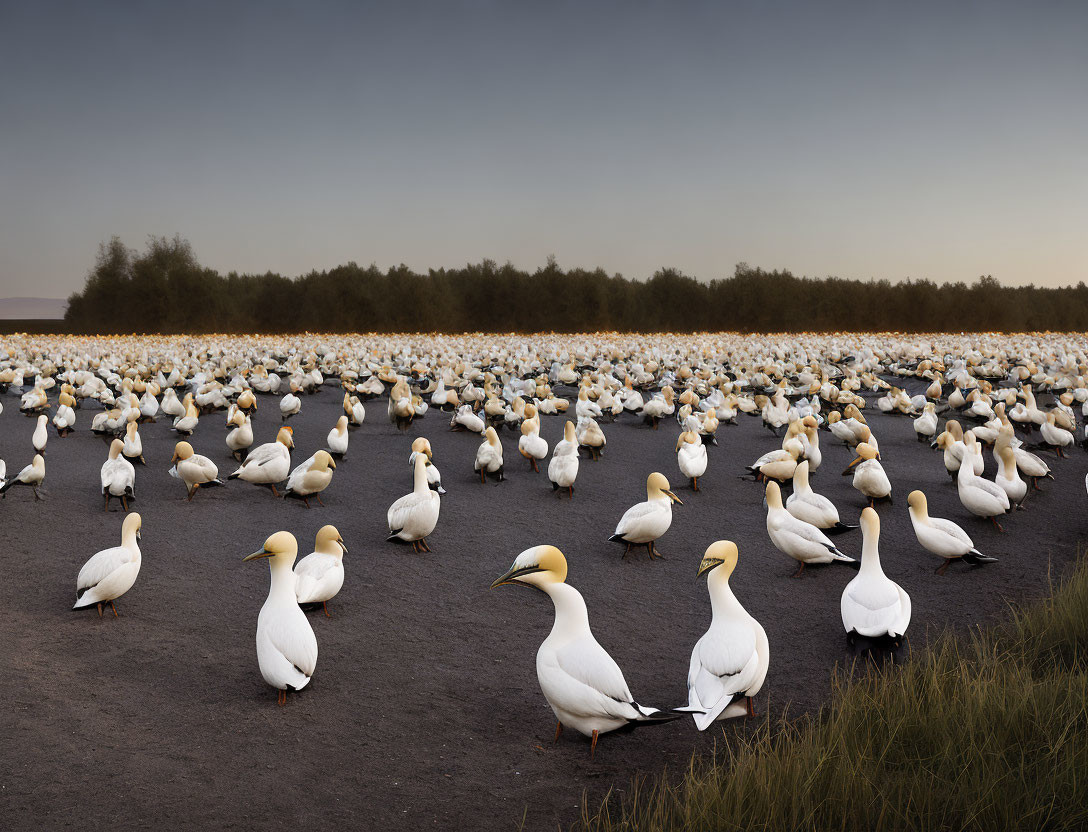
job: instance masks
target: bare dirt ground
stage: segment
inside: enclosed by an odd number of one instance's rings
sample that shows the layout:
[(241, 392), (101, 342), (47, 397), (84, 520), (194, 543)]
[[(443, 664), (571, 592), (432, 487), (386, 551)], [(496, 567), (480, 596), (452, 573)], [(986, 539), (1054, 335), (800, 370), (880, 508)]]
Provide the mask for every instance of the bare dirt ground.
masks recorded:
[[(121, 513), (103, 513), (97, 474), (108, 447), (88, 430), (94, 409), (79, 410), (76, 434), (48, 440), (46, 501), (36, 503), (28, 489), (14, 488), (0, 504), (4, 535), (0, 628), (4, 652), (4, 740), (0, 754), (0, 824), (5, 828), (255, 828), (494, 829), (567, 827), (586, 789), (594, 801), (612, 784), (623, 790), (634, 773), (676, 768), (744, 727), (734, 722), (699, 734), (689, 720), (604, 737), (591, 761), (588, 742), (569, 730), (553, 745), (554, 719), (536, 684), (534, 655), (552, 625), (552, 608), (543, 594), (488, 587), (522, 549), (551, 542), (568, 554), (570, 582), (585, 595), (596, 638), (617, 658), (638, 701), (663, 708), (685, 703), (689, 650), (710, 621), (709, 599), (695, 569), (707, 544), (728, 537), (741, 548), (734, 591), (769, 634), (772, 658), (759, 713), (812, 710), (827, 700), (832, 669), (853, 660), (839, 618), (839, 595), (854, 571), (837, 565), (814, 568), (790, 581), (796, 565), (768, 542), (761, 486), (738, 479), (745, 465), (779, 443), (754, 417), (721, 427), (697, 495), (682, 482), (675, 462), (675, 420), (655, 432), (629, 416), (603, 426), (609, 442), (601, 462), (582, 461), (574, 501), (555, 497), (544, 473), (534, 474), (516, 452), (516, 434), (502, 431), (508, 481), (481, 485), (471, 468), (479, 437), (448, 432), (448, 417), (434, 411), (403, 435), (387, 422), (382, 400), (371, 402), (320, 508), (273, 499), (267, 490), (236, 481), (185, 502), (183, 484), (167, 475), (175, 437), (166, 418), (141, 428), (148, 467), (137, 469), (137, 510), (143, 514), (143, 566), (135, 587), (117, 603), (120, 619), (70, 611), (79, 566), (96, 551), (119, 543)], [(894, 504), (881, 506), (883, 568), (912, 595), (911, 650), (945, 627), (962, 630), (1003, 617), (1008, 601), (1038, 597), (1075, 556), (1082, 536), (1088, 456), (1076, 448), (1070, 460), (1052, 462), (1057, 478), (1006, 521), (1005, 536), (964, 512), (936, 451), (916, 442), (909, 418), (880, 415), (869, 413), (894, 490)], [(335, 523), (349, 547), (345, 587), (330, 607), (333, 618), (310, 612), (321, 651), (313, 683), (281, 708), (258, 672), (253, 636), (270, 577), (265, 565), (240, 562), (274, 531), (289, 529), (308, 553), (318, 527)], [(416, 434), (430, 437), (447, 492), (429, 556), (386, 541), (385, 509), (410, 489), (409, 444)], [(623, 510), (644, 498), (644, 477), (655, 469), (669, 476), (683, 502), (659, 547), (668, 559), (651, 563), (643, 552), (621, 561), (622, 545), (606, 542)], [(928, 492), (931, 513), (961, 522), (981, 550), (1002, 560), (985, 568), (953, 565), (943, 578), (932, 574), (939, 561), (915, 543), (904, 498), (915, 487)], [(852, 453), (822, 431), (824, 462), (812, 485), (837, 503), (845, 522), (855, 522), (864, 502), (841, 474)], [(294, 420), (297, 462), (320, 447), (341, 410), (338, 389), (326, 386)], [(11, 477), (30, 460), (33, 422), (19, 413), (16, 395), (1, 395), (0, 450)], [(232, 470), (221, 413), (203, 417), (192, 442), (227, 474)], [(254, 424), (257, 442), (271, 441), (280, 422), (275, 397), (263, 396)], [(543, 435), (552, 444), (562, 437), (563, 417), (543, 417)], [(860, 531), (838, 537), (842, 550), (860, 556)]]

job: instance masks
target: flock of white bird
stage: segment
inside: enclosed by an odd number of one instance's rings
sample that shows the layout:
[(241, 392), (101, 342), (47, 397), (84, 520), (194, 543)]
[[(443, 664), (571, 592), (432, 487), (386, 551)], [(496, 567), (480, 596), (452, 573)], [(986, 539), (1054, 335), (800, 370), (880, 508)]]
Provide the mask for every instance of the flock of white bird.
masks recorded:
[[(847, 636), (900, 642), (911, 621), (911, 597), (881, 569), (877, 504), (893, 497), (867, 410), (911, 417), (917, 437), (940, 450), (940, 462), (955, 483), (965, 514), (998, 523), (1052, 472), (1035, 450), (1062, 456), (1076, 441), (1076, 405), (1088, 416), (1088, 362), (1084, 342), (1065, 336), (792, 336), (767, 339), (727, 335), (637, 337), (607, 336), (316, 337), (310, 344), (286, 337), (100, 338), (15, 336), (0, 351), (0, 387), (20, 393), (20, 410), (35, 417), (32, 461), (9, 479), (0, 459), (0, 495), (24, 485), (40, 500), (50, 423), (61, 438), (80, 428), (80, 409), (94, 409), (87, 430), (112, 438), (98, 485), (106, 511), (115, 499), (125, 512), (120, 545), (95, 553), (77, 574), (75, 609), (105, 608), (132, 588), (139, 575), (141, 515), (129, 510), (137, 495), (135, 462), (145, 463), (140, 429), (165, 416), (178, 436), (169, 474), (184, 483), (186, 498), (234, 479), (269, 489), (270, 495), (320, 502), (349, 446), (350, 428), (364, 423), (366, 400), (387, 395), (387, 417), (402, 432), (435, 409), (449, 412), (450, 428), (480, 435), (472, 471), (501, 482), (507, 473), (500, 430), (516, 432), (518, 453), (535, 473), (547, 459), (546, 474), (556, 494), (574, 500), (581, 461), (599, 459), (607, 446), (604, 425), (627, 414), (654, 429), (673, 418), (681, 429), (675, 444), (677, 469), (695, 495), (722, 426), (736, 423), (739, 413), (761, 418), (776, 446), (747, 465), (726, 455), (720, 463), (765, 483), (766, 529), (771, 544), (798, 564), (795, 578), (810, 564), (843, 563), (858, 570), (842, 591), (841, 616)], [(729, 589), (739, 556), (736, 543), (721, 539), (708, 546), (697, 568), (710, 592), (711, 625), (691, 652), (687, 706), (662, 711), (636, 702), (617, 663), (594, 638), (582, 594), (567, 583), (567, 558), (553, 545), (525, 549), (491, 586), (522, 585), (546, 592), (554, 604), (556, 623), (537, 653), (537, 679), (559, 723), (592, 738), (626, 725), (655, 723), (690, 714), (701, 731), (717, 720), (750, 714), (771, 662), (766, 632)], [(317, 667), (318, 643), (301, 605), (327, 606), (344, 585), (344, 540), (332, 524), (317, 533), (314, 550), (296, 563), (298, 544), (291, 532), (277, 531), (244, 560), (268, 559), (271, 589), (257, 619), (256, 642), (260, 673), (285, 704), (287, 692), (305, 688)], [(389, 536), (425, 554), (438, 523), (444, 490), (431, 442), (419, 436), (411, 443), (412, 490), (388, 507)], [(842, 552), (830, 536), (854, 529), (811, 483), (822, 464), (821, 431), (853, 448), (856, 456), (844, 472), (870, 505), (861, 512), (861, 562)], [(663, 472), (646, 477), (646, 499), (625, 511), (609, 540), (645, 548), (653, 560), (680, 501)], [(916, 490), (906, 500), (919, 546), (940, 558), (939, 575), (953, 562), (991, 563), (956, 521), (929, 516), (925, 494)], [(293, 467), (294, 434), (287, 422), (304, 407), (304, 397), (332, 381), (343, 389), (343, 411), (322, 447)], [(226, 447), (239, 466), (224, 479), (212, 459), (196, 451), (213, 443), (199, 426), (217, 412), (226, 421)], [(275, 440), (254, 447), (258, 395), (279, 396)], [(563, 439), (552, 448), (541, 435), (541, 418), (564, 416)], [(991, 448), (998, 471), (985, 477), (984, 448)], [(925, 391), (910, 396), (907, 382)]]

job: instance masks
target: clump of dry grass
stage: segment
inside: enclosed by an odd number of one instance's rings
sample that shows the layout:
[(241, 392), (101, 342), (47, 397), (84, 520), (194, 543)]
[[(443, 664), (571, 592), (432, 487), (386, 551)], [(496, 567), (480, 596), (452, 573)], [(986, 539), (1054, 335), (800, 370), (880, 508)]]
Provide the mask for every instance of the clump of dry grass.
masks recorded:
[(595, 808), (584, 802), (579, 828), (595, 832), (679, 830), (819, 830), (849, 830), (950, 829), (989, 832), (1000, 829), (1059, 830), (1088, 828), (1088, 565), (1083, 564), (1044, 601), (1015, 609), (1008, 623), (978, 632), (968, 644), (946, 632), (931, 648), (900, 663), (836, 678), (831, 703), (816, 715), (777, 725), (768, 722), (749, 735), (738, 735), (710, 759), (693, 758), (683, 778), (639, 778), (621, 800), (611, 795)]

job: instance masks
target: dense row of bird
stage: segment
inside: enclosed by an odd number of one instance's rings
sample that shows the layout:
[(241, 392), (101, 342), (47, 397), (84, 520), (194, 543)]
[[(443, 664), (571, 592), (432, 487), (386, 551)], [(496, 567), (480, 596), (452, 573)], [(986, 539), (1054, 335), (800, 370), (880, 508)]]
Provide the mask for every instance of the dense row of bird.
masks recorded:
[[(744, 413), (761, 418), (778, 445), (744, 468), (765, 484), (766, 525), (771, 544), (798, 563), (797, 578), (809, 564), (840, 562), (859, 569), (842, 593), (842, 620), (848, 636), (901, 640), (910, 621), (910, 597), (882, 571), (878, 547), (880, 522), (874, 505), (893, 496), (866, 409), (911, 416), (917, 436), (938, 450), (967, 513), (993, 522), (1024, 502), (1029, 486), (1053, 474), (1037, 450), (1063, 451), (1075, 443), (1076, 404), (1088, 415), (1088, 364), (1083, 343), (1056, 336), (933, 338), (918, 343), (889, 336), (793, 337), (776, 344), (726, 335), (646, 339), (615, 336), (560, 340), (469, 336), (458, 339), (330, 338), (302, 351), (289, 339), (15, 339), (0, 356), (0, 386), (20, 391), (20, 411), (39, 416), (31, 438), (34, 460), (9, 480), (0, 460), (0, 493), (24, 484), (39, 498), (50, 421), (62, 438), (77, 428), (77, 411), (86, 403), (99, 404), (88, 429), (113, 439), (99, 479), (106, 510), (115, 497), (127, 513), (136, 493), (136, 462), (144, 463), (140, 426), (165, 415), (178, 435), (169, 473), (184, 483), (188, 501), (203, 487), (224, 485), (215, 462), (193, 449), (200, 421), (217, 410), (225, 416), (226, 446), (239, 465), (228, 477), (269, 488), (271, 493), (320, 502), (349, 446), (349, 428), (364, 422), (366, 400), (387, 394), (387, 419), (401, 431), (436, 408), (450, 413), (450, 428), (482, 436), (472, 464), (481, 481), (506, 478), (501, 429), (518, 433), (517, 450), (534, 473), (550, 454), (546, 473), (556, 493), (574, 498), (581, 456), (597, 460), (607, 446), (603, 425), (627, 413), (657, 429), (663, 419), (677, 420), (676, 467), (697, 493), (720, 429)], [(636, 703), (618, 666), (592, 636), (582, 595), (566, 583), (567, 561), (555, 546), (536, 546), (524, 551), (493, 585), (524, 584), (546, 592), (554, 602), (556, 623), (537, 655), (539, 685), (560, 723), (592, 738), (624, 725), (665, 721), (690, 712), (701, 731), (718, 719), (749, 714), (770, 666), (766, 633), (733, 595), (727, 582), (739, 559), (736, 544), (722, 540), (708, 547), (697, 572), (707, 576), (713, 623), (691, 653), (688, 705), (662, 712)], [(272, 586), (257, 622), (257, 653), (262, 676), (281, 694), (305, 687), (316, 668), (317, 642), (300, 604), (327, 604), (342, 588), (344, 541), (334, 525), (319, 531), (313, 552), (295, 564), (298, 546), (290, 532), (276, 532), (248, 559), (269, 558)], [(414, 489), (387, 509), (389, 536), (429, 553), (428, 538), (437, 526), (444, 489), (430, 441), (416, 437), (409, 456)], [(140, 514), (128, 513), (119, 546), (94, 554), (77, 576), (77, 609), (110, 605), (134, 585), (140, 566)], [(854, 449), (855, 457), (844, 472), (869, 503), (861, 515), (861, 563), (841, 551), (829, 536), (857, 528), (843, 523), (834, 504), (810, 483), (823, 462), (821, 430)], [(657, 542), (669, 530), (677, 497), (664, 474), (654, 471), (646, 479), (646, 500), (625, 511), (610, 539), (658, 556)], [(953, 562), (989, 563), (960, 524), (929, 516), (925, 494), (913, 490), (906, 500), (919, 545), (941, 558), (939, 575)], [(293, 431), (286, 423), (332, 378), (343, 388), (343, 412), (321, 448), (292, 468)], [(276, 440), (253, 447), (258, 394), (280, 394)], [(541, 417), (572, 414), (554, 448), (541, 436)], [(986, 479), (983, 449), (992, 446), (998, 473)], [(911, 396), (903, 384), (925, 382), (924, 392)], [(1054, 400), (1044, 408), (1035, 397), (1042, 392)]]

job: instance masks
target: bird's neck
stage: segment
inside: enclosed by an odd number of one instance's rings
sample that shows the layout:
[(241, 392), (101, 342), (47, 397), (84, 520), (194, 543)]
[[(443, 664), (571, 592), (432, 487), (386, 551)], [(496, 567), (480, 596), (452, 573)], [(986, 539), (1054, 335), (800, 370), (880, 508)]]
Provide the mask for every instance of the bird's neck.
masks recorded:
[(728, 582), (728, 575), (721, 571), (720, 567), (713, 570), (708, 577), (708, 589), (712, 606), (712, 617), (716, 620), (720, 618), (734, 618), (740, 613), (745, 612), (742, 606), (733, 593)]
[(872, 575), (881, 575), (883, 574), (879, 559), (878, 542), (877, 536), (873, 535), (869, 535), (864, 538), (863, 543), (861, 563), (859, 574)]
[(414, 473), (414, 494), (421, 494), (426, 493), (429, 489), (429, 485), (427, 480), (426, 465), (416, 465)]
[(291, 562), (286, 559), (272, 558), (269, 562), (271, 580), (270, 585), (269, 598), (275, 598), (280, 599), (286, 597), (295, 600), (295, 581)]
[(122, 537), (122, 546), (138, 556), (140, 552), (137, 541), (136, 534), (134, 531), (126, 531)]
[(545, 586), (544, 590), (552, 599), (555, 611), (555, 618), (550, 637), (558, 637), (568, 639), (590, 632), (587, 607), (580, 593), (574, 588), (564, 583), (553, 583)]

